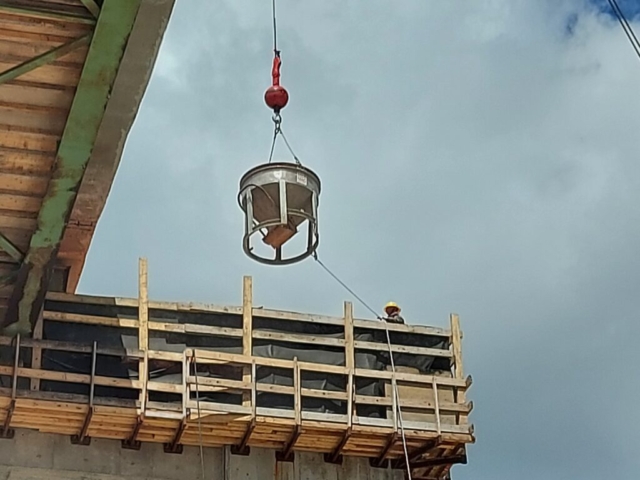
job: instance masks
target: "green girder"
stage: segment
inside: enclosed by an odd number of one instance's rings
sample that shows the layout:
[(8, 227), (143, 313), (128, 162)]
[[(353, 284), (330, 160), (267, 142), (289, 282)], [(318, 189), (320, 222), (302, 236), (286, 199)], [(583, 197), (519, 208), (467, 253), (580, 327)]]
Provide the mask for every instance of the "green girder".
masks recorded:
[(81, 76), (57, 153), (56, 164), (48, 189), (38, 216), (37, 229), (31, 239), (29, 249), (18, 273), (14, 289), (3, 324), (6, 334), (29, 333), (35, 324), (43, 307), (51, 271), (86, 167), (91, 155), (111, 90), (142, 0), (110, 0), (104, 3), (98, 18)]

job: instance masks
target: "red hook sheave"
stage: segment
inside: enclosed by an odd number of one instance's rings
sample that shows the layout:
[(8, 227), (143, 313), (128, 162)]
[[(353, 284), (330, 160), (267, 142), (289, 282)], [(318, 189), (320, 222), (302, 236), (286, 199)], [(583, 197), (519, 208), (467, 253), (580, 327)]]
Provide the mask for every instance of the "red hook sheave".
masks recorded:
[(272, 85), (275, 86), (279, 86), (280, 73), (281, 61), (279, 54), (276, 54), (273, 61), (272, 72)]
[(281, 60), (278, 51), (273, 59), (272, 76), (272, 86), (267, 89), (264, 96), (265, 102), (269, 108), (273, 109), (276, 114), (287, 105), (289, 97), (287, 90), (280, 85), (280, 74)]

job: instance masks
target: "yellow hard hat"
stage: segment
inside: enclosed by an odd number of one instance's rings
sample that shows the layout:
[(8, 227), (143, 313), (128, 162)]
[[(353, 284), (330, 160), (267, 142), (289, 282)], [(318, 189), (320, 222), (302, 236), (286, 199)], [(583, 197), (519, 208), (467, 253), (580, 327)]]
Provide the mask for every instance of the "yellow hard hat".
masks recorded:
[(396, 309), (399, 311), (401, 310), (397, 303), (390, 301), (392, 302), (389, 302), (385, 305), (384, 310), (387, 311), (390, 309)]

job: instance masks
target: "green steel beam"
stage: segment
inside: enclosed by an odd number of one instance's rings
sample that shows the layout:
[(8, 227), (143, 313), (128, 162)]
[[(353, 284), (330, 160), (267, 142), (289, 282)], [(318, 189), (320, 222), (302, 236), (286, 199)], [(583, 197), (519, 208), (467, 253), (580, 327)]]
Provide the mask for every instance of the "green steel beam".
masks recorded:
[(0, 12), (4, 12), (38, 17), (43, 19), (60, 20), (91, 25), (95, 24), (95, 18), (80, 16), (69, 13), (64, 13), (59, 11), (36, 8), (24, 7), (14, 3), (0, 0)]
[(21, 263), (24, 258), (24, 254), (10, 241), (7, 237), (0, 233), (0, 249), (4, 250), (8, 254), (13, 258), (16, 262)]
[(100, 8), (95, 1), (96, 0), (81, 0), (84, 6), (90, 11), (93, 16), (97, 18), (99, 16), (100, 12)]
[(94, 34), (58, 150), (55, 169), (38, 216), (37, 229), (31, 239), (29, 249), (21, 266), (2, 326), (8, 335), (31, 331), (37, 320), (44, 302), (50, 276), (84, 171), (91, 155), (111, 90), (142, 0), (110, 0), (105, 2), (98, 18)]
[(64, 56), (80, 47), (90, 43), (92, 34), (88, 34), (57, 47), (24, 62), (1, 73), (0, 74), (0, 85), (5, 83), (33, 70), (37, 68), (52, 62), (59, 58)]

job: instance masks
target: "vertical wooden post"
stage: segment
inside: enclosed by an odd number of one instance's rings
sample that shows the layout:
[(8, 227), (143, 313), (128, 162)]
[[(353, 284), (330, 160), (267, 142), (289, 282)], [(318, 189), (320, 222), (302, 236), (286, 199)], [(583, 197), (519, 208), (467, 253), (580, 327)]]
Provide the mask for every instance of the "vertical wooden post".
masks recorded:
[[(459, 379), (463, 379), (464, 373), (462, 351), (462, 333), (460, 325), (459, 316), (456, 314), (450, 314), (451, 336), (451, 343), (454, 366), (454, 378)], [(466, 400), (466, 393), (464, 388), (454, 388), (454, 392), (455, 402), (458, 404), (464, 404)], [(464, 424), (468, 423), (468, 415), (462, 414), (456, 414), (456, 424)]]
[(292, 454), (297, 441), (301, 434), (302, 430), (301, 424), (302, 420), (302, 414), (301, 373), (297, 357), (294, 357), (293, 362), (293, 372), (294, 408), (295, 427), (292, 433), (284, 447), (280, 452), (276, 454), (276, 459), (283, 461), (287, 461), (292, 460), (291, 454)]
[(251, 386), (250, 390), (251, 400), (251, 419), (239, 444), (233, 445), (231, 447), (231, 453), (245, 455), (249, 454), (249, 449), (247, 446), (257, 425), (257, 384), (256, 373), (257, 367), (255, 358), (251, 360)]
[(293, 375), (294, 397), (294, 410), (295, 422), (297, 426), (301, 425), (302, 418), (302, 414), (301, 375), (300, 369), (297, 357), (294, 357), (293, 364)]
[[(253, 307), (252, 280), (252, 276), (244, 276), (243, 279), (243, 356), (252, 356), (252, 311)], [(251, 367), (248, 365), (244, 367), (243, 374), (243, 382), (251, 382)], [(251, 392), (244, 391), (243, 396), (243, 405), (250, 405), (251, 401)]]
[(188, 354), (189, 349), (185, 349), (183, 352), (182, 367), (182, 417), (180, 423), (173, 436), (172, 440), (164, 445), (164, 449), (165, 453), (180, 453), (182, 450), (182, 438), (187, 427), (188, 417), (187, 413), (191, 410), (187, 408), (190, 400), (190, 394), (189, 385), (187, 381), (190, 371), (190, 366)]
[(182, 422), (186, 423), (187, 419), (188, 408), (187, 407), (190, 400), (190, 394), (189, 385), (187, 379), (190, 374), (190, 366), (187, 355), (187, 349), (183, 352), (182, 369)]
[(251, 396), (252, 418), (252, 422), (255, 423), (257, 415), (257, 367), (255, 359), (253, 359), (251, 365)]
[[(345, 445), (351, 433), (354, 411), (354, 382), (355, 360), (354, 337), (353, 306), (352, 302), (344, 301), (344, 333), (345, 355), (345, 364), (348, 373), (347, 384), (347, 433), (343, 440)], [(334, 457), (334, 461), (338, 457), (339, 453), (338, 450)], [(340, 445), (340, 450), (345, 446)]]
[[(31, 368), (38, 370), (41, 368), (42, 362), (42, 348), (37, 346), (33, 346), (31, 354)], [(41, 340), (43, 337), (43, 312), (42, 310), (33, 331), (33, 339), (37, 340)], [(30, 388), (32, 391), (36, 391), (40, 389), (40, 379), (32, 378), (30, 381)]]
[(148, 264), (146, 258), (139, 258), (139, 292), (138, 305), (139, 323), (138, 327), (139, 349), (144, 353), (143, 357), (139, 361), (139, 381), (143, 383), (140, 393), (140, 407), (143, 414), (146, 403), (146, 396), (147, 392), (145, 387), (148, 379), (148, 360), (147, 353), (149, 344), (148, 329), (149, 314), (148, 309)]
[(392, 375), (391, 385), (392, 393), (392, 418), (393, 422), (394, 434), (398, 433), (398, 417), (397, 419), (398, 407), (397, 384), (395, 372)]
[(348, 302), (344, 302), (344, 331), (345, 353), (345, 365), (349, 370), (355, 369), (354, 333), (353, 310), (353, 303), (346, 301)]
[(354, 369), (350, 369), (348, 373), (347, 388), (347, 425), (349, 430), (351, 429), (353, 424), (354, 410), (354, 399), (355, 395), (354, 380)]
[(442, 434), (441, 433), (441, 421), (439, 403), (439, 398), (436, 378), (434, 375), (432, 386), (434, 398), (434, 405), (436, 421), (437, 431), (438, 435)]
[(462, 349), (461, 345), (462, 335), (459, 318), (457, 314), (450, 314), (451, 338), (452, 351), (454, 366), (454, 378), (459, 379), (463, 379), (463, 372)]

